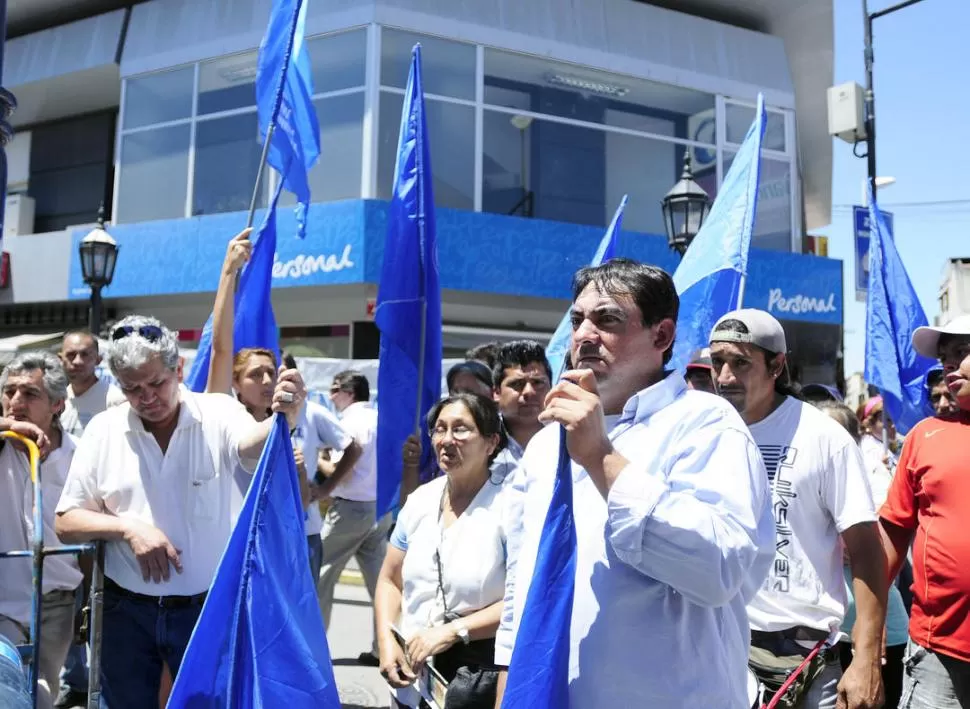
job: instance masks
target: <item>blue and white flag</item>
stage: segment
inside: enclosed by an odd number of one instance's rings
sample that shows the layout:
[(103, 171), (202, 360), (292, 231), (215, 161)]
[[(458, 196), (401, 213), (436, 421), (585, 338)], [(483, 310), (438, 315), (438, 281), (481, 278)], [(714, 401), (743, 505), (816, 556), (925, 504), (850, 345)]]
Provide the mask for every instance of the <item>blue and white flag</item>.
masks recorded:
[[(568, 310), (562, 318), (545, 350), (552, 371), (558, 380), (565, 369), (565, 365), (568, 359), (572, 334), (570, 311)], [(613, 218), (599, 244), (591, 262), (589, 266), (597, 266), (609, 260), (615, 256), (616, 240), (621, 228), (624, 211), (629, 197), (624, 195), (614, 214)]]
[(912, 335), (916, 328), (928, 325), (928, 321), (889, 232), (885, 220), (869, 190), (870, 225), (869, 272), (867, 307), (865, 361), (864, 379), (879, 390), (883, 398), (885, 409), (899, 431), (904, 434), (918, 422), (933, 413), (925, 383), (926, 376), (938, 363), (917, 353), (912, 344)]
[(427, 413), (440, 397), (442, 349), (441, 299), (438, 268), (432, 174), (423, 95), (420, 44), (413, 48), (401, 119), (393, 193), (389, 211), (382, 269), (374, 316), (375, 322), (381, 333), (378, 370), (377, 513), (379, 517), (397, 505), (402, 476), (402, 447), (407, 437), (414, 432), (417, 417), (422, 439), (421, 470), (430, 468), (433, 454), (426, 423)]
[(695, 351), (708, 346), (711, 332), (718, 319), (729, 312), (742, 307), (744, 281), (755, 220), (760, 176), (760, 157), (766, 121), (766, 115), (763, 96), (759, 94), (755, 118), (722, 184), (708, 216), (672, 277), (681, 300), (671, 367), (683, 371)]
[(264, 143), (270, 124), (274, 126), (266, 162), (281, 174), (283, 187), (297, 197), (297, 236), (305, 236), (306, 216), (310, 201), (308, 172), (320, 155), (319, 125), (312, 100), (313, 88), (311, 65), (304, 41), (306, 9), (305, 0), (274, 0), (267, 30), (259, 49), (256, 80), (256, 96), (260, 138)]
[(340, 709), (329, 649), (317, 598), (315, 580), (311, 578), (299, 486), (287, 420), (282, 413), (276, 414), (272, 432), (266, 443), (248, 493), (187, 648), (167, 705), (171, 709), (257, 709), (310, 707)]

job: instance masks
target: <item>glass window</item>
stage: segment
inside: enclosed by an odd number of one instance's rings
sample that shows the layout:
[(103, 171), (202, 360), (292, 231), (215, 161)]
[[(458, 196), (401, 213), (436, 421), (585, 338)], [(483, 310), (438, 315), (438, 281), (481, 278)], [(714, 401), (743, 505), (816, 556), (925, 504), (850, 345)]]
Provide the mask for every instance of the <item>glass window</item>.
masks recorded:
[(185, 68), (148, 75), (140, 78), (126, 80), (124, 115), (123, 129), (136, 128), (191, 117), (194, 76), (194, 68), (190, 66)]
[(365, 84), (366, 40), (366, 30), (360, 29), (308, 40), (306, 45), (310, 58), (315, 94), (362, 86)]
[[(192, 214), (199, 215), (248, 210), (250, 205), (262, 150), (257, 135), (257, 123), (256, 112), (216, 119), (199, 121), (196, 130), (196, 143), (194, 188)], [(264, 171), (262, 193), (257, 206), (265, 206), (268, 187), (268, 172)]]
[(712, 144), (716, 141), (713, 129), (715, 100), (713, 95), (635, 78), (603, 72), (532, 56), (496, 50), (485, 49), (485, 104), (530, 111), (664, 135), (701, 140)]
[[(440, 207), (449, 207), (468, 210), (474, 209), (474, 108), (426, 98), (425, 106), (430, 148), (435, 204)], [(403, 99), (403, 95), (381, 91), (380, 106), (378, 169), (378, 196), (382, 199), (391, 199), (396, 161)]]
[(409, 71), (411, 52), (414, 45), (420, 41), (422, 48), (422, 76), (424, 83), (423, 89), (426, 94), (435, 94), (470, 100), (475, 100), (475, 83), (476, 51), (473, 45), (387, 28), (383, 28), (381, 38), (381, 85), (405, 89)]
[[(312, 202), (323, 202), (359, 198), (361, 193), (361, 184), (364, 94), (364, 92), (314, 100), (321, 132), (321, 156), (309, 173), (309, 179)], [(296, 201), (294, 195), (284, 190), (280, 198), (280, 205), (293, 205)]]
[(205, 62), (200, 65), (198, 111), (201, 115), (254, 106), (255, 100), (256, 53), (248, 53)]
[(185, 124), (139, 132), (123, 137), (119, 181), (119, 193), (116, 197), (118, 222), (133, 222), (184, 217), (187, 185), (190, 126)]
[(678, 179), (682, 165), (684, 147), (672, 143), (542, 120), (533, 120), (487, 110), (484, 115), (483, 210), (599, 226), (607, 224), (624, 193), (631, 197), (624, 218), (624, 228), (647, 233), (664, 234), (660, 200)]
[[(726, 138), (728, 142), (740, 145), (743, 141), (755, 116), (755, 107), (726, 102), (725, 108)], [(783, 113), (767, 110), (765, 132), (763, 143), (764, 148), (782, 152), (786, 151), (785, 126), (785, 117)]]
[[(791, 171), (790, 163), (786, 160), (778, 160), (762, 156), (760, 168), (760, 180), (752, 246), (758, 248), (781, 251), (792, 251)], [(724, 151), (724, 173), (726, 176), (735, 156), (734, 151)]]

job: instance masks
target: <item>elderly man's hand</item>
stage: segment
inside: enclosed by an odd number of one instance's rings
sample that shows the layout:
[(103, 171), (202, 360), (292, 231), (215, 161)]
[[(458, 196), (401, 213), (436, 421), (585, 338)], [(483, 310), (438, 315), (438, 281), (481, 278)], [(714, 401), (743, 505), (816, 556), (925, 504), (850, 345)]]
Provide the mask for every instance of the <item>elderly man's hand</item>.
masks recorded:
[(272, 402), (272, 412), (283, 412), (286, 416), (291, 429), (296, 425), (306, 397), (306, 388), (299, 371), (295, 369), (287, 369), (281, 366), (279, 369), (278, 378)]
[(26, 421), (22, 421), (6, 418), (0, 419), (0, 431), (8, 430), (25, 437), (32, 441), (38, 446), (41, 458), (45, 458), (50, 451), (50, 442), (47, 436), (39, 427), (32, 423)]

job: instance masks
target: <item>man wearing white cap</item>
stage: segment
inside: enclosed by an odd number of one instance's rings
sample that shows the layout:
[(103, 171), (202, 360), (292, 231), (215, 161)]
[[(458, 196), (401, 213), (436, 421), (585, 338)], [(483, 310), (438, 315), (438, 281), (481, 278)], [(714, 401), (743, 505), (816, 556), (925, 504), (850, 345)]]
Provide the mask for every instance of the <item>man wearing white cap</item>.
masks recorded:
[[(746, 309), (728, 313), (715, 324), (710, 340), (716, 389), (741, 413), (762, 453), (771, 485), (776, 528), (776, 553), (771, 572), (747, 609), (752, 635), (751, 667), (770, 691), (777, 689), (788, 670), (796, 670), (815, 650), (819, 650), (799, 674), (786, 706), (801, 709), (868, 709), (882, 706), (881, 645), (888, 580), (864, 463), (857, 444), (842, 427), (822, 412), (792, 396), (786, 360), (787, 344), (783, 327), (774, 317), (760, 310)], [(850, 556), (857, 612), (852, 663), (842, 676), (837, 644), (847, 602), (843, 571), (843, 543)]]
[(970, 536), (967, 532), (967, 521), (970, 517), (970, 315), (965, 315), (942, 327), (919, 327), (913, 334), (913, 348), (925, 357), (938, 358), (943, 366), (943, 379), (957, 409), (952, 415), (927, 418), (911, 429), (905, 441), (887, 500), (880, 511), (880, 526), (891, 579), (900, 570), (914, 537), (914, 578), (910, 625), (910, 639), (905, 666), (903, 698), (908, 709), (965, 709), (970, 706)]

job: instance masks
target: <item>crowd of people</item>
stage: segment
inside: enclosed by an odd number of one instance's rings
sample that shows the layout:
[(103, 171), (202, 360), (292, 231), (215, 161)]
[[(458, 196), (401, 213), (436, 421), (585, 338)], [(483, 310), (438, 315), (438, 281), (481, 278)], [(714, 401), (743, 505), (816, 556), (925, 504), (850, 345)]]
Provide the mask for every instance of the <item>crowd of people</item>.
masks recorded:
[[(155, 318), (132, 315), (113, 326), (104, 357), (118, 387), (98, 377), (99, 342), (90, 332), (69, 332), (58, 353), (20, 353), (0, 375), (1, 428), (27, 435), (41, 446), (46, 543), (107, 542), (101, 680), (103, 705), (111, 709), (163, 707), (276, 411), (288, 419), (306, 515), (308, 571), (317, 580), (322, 622), (328, 627), (340, 573), (355, 556), (374, 604), (373, 644), (357, 660), (378, 668), (390, 688), (392, 706), (422, 709), (434, 680), (448, 683), (444, 709), (501, 707), (556, 476), (562, 435), (571, 461), (577, 551), (570, 636), (569, 699), (571, 707), (753, 707), (779, 693), (778, 708), (970, 708), (970, 539), (961, 529), (970, 494), (970, 317), (913, 332), (913, 348), (941, 362), (925, 383), (936, 413), (900, 437), (878, 396), (852, 411), (830, 387), (801, 387), (791, 378), (785, 329), (767, 312), (742, 308), (722, 317), (682, 375), (669, 367), (680, 303), (669, 273), (622, 258), (576, 272), (570, 313), (573, 329), (567, 372), (557, 378), (540, 343), (525, 340), (481, 346), (447, 373), (447, 393), (426, 416), (434, 463), (423, 468), (420, 436), (403, 443), (400, 512), (377, 516), (377, 419), (367, 378), (352, 369), (336, 375), (328, 392), (335, 412), (309, 401), (294, 359), (261, 349), (233, 350), (234, 277), (252, 249), (245, 232), (230, 243), (214, 310), (212, 354), (205, 394), (184, 387), (176, 335)], [(77, 630), (90, 570), (68, 555), (45, 561), (41, 657), (36, 658), (43, 707), (81, 705), (86, 687), (85, 645)], [(26, 455), (15, 442), (0, 438), (0, 550), (29, 548), (32, 494)], [(31, 582), (29, 560), (0, 560), (0, 632), (18, 644), (28, 641)]]

